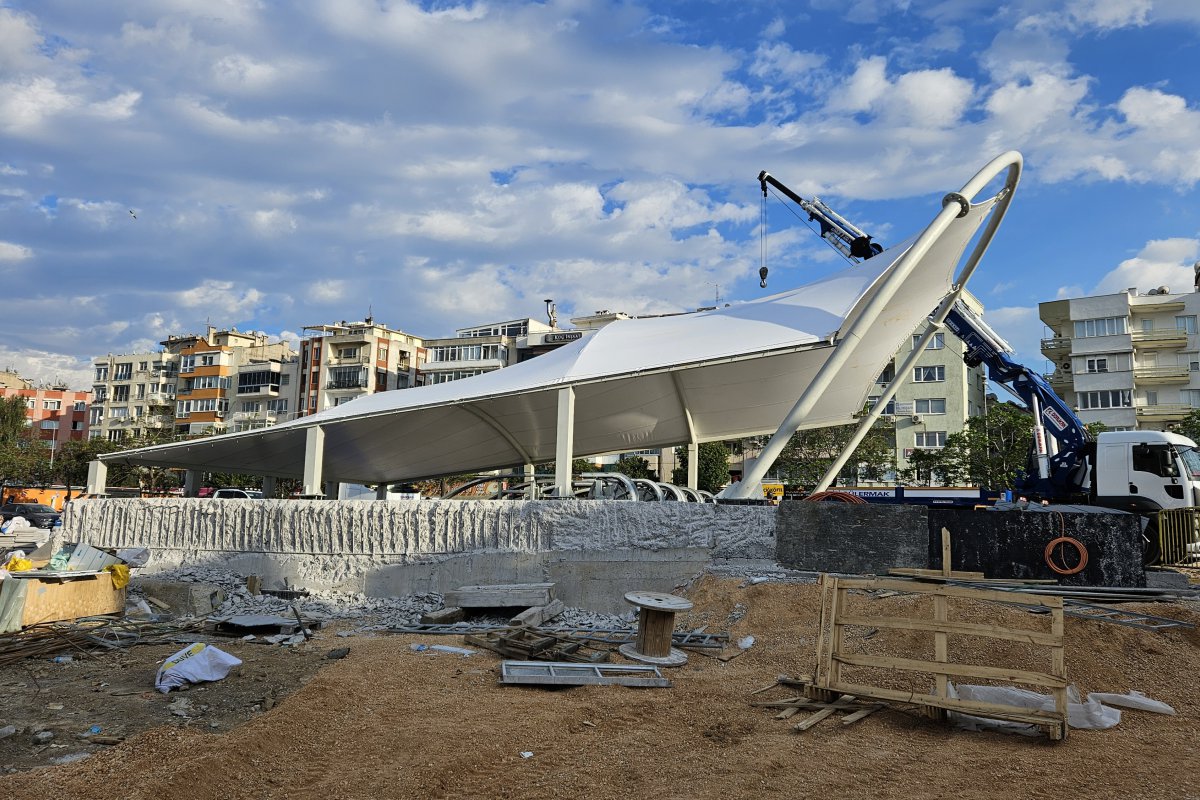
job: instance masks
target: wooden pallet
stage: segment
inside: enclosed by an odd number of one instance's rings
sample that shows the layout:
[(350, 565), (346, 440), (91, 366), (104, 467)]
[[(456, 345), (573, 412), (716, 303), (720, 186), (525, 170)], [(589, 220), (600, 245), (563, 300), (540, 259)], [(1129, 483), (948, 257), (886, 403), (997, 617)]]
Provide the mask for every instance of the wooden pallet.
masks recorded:
[(590, 647), (584, 642), (534, 629), (519, 626), (462, 636), (465, 643), (493, 651), (507, 658), (526, 661), (531, 660), (583, 663), (600, 663), (608, 660), (609, 650)]

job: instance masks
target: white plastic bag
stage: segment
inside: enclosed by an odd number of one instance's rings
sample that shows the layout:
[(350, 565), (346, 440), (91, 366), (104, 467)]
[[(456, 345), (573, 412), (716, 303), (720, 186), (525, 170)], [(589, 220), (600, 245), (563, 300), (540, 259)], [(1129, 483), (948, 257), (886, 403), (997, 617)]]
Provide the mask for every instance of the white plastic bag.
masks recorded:
[(1175, 711), (1172, 707), (1165, 703), (1148, 698), (1145, 694), (1135, 690), (1125, 694), (1093, 692), (1089, 694), (1089, 700), (1094, 699), (1104, 704), (1154, 712), (1169, 715), (1175, 715)]
[(195, 643), (179, 651), (166, 660), (158, 671), (155, 681), (156, 688), (165, 693), (185, 683), (196, 683), (204, 681), (215, 681), (225, 678), (232, 668), (241, 664), (241, 660), (214, 647), (203, 643)]
[[(950, 697), (1048, 711), (1055, 710), (1054, 696), (1014, 687), (963, 685), (950, 684)], [(1075, 685), (1070, 685), (1067, 689), (1068, 726), (1078, 729), (1108, 729), (1120, 723), (1121, 711), (1103, 705), (1094, 693), (1084, 703)], [(970, 730), (989, 729), (1035, 736), (1039, 732), (1035, 726), (951, 712), (950, 718), (960, 727)]]

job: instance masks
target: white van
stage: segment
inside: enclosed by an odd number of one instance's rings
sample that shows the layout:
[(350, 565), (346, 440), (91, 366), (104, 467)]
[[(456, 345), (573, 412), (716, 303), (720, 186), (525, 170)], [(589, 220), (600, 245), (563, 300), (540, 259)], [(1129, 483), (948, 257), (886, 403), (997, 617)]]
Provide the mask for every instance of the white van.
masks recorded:
[(212, 495), (212, 499), (263, 499), (263, 494), (261, 490), (248, 489), (222, 488), (216, 490)]

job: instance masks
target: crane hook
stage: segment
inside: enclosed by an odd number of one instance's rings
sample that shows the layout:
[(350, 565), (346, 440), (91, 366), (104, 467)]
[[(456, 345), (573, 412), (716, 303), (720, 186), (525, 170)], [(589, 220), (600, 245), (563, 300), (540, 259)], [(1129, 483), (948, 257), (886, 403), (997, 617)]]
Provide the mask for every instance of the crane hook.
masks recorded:
[(762, 288), (767, 288), (767, 282), (768, 268), (764, 266), (759, 268), (760, 286)]

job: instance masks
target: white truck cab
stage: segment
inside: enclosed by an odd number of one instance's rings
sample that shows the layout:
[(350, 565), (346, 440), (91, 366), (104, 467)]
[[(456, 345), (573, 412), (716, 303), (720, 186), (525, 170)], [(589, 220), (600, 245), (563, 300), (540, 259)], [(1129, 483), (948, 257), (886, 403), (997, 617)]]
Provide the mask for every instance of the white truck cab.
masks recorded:
[(1144, 431), (1104, 432), (1097, 435), (1096, 456), (1092, 477), (1096, 505), (1140, 512), (1152, 512), (1162, 509), (1200, 505), (1200, 452), (1193, 441), (1174, 432)]

